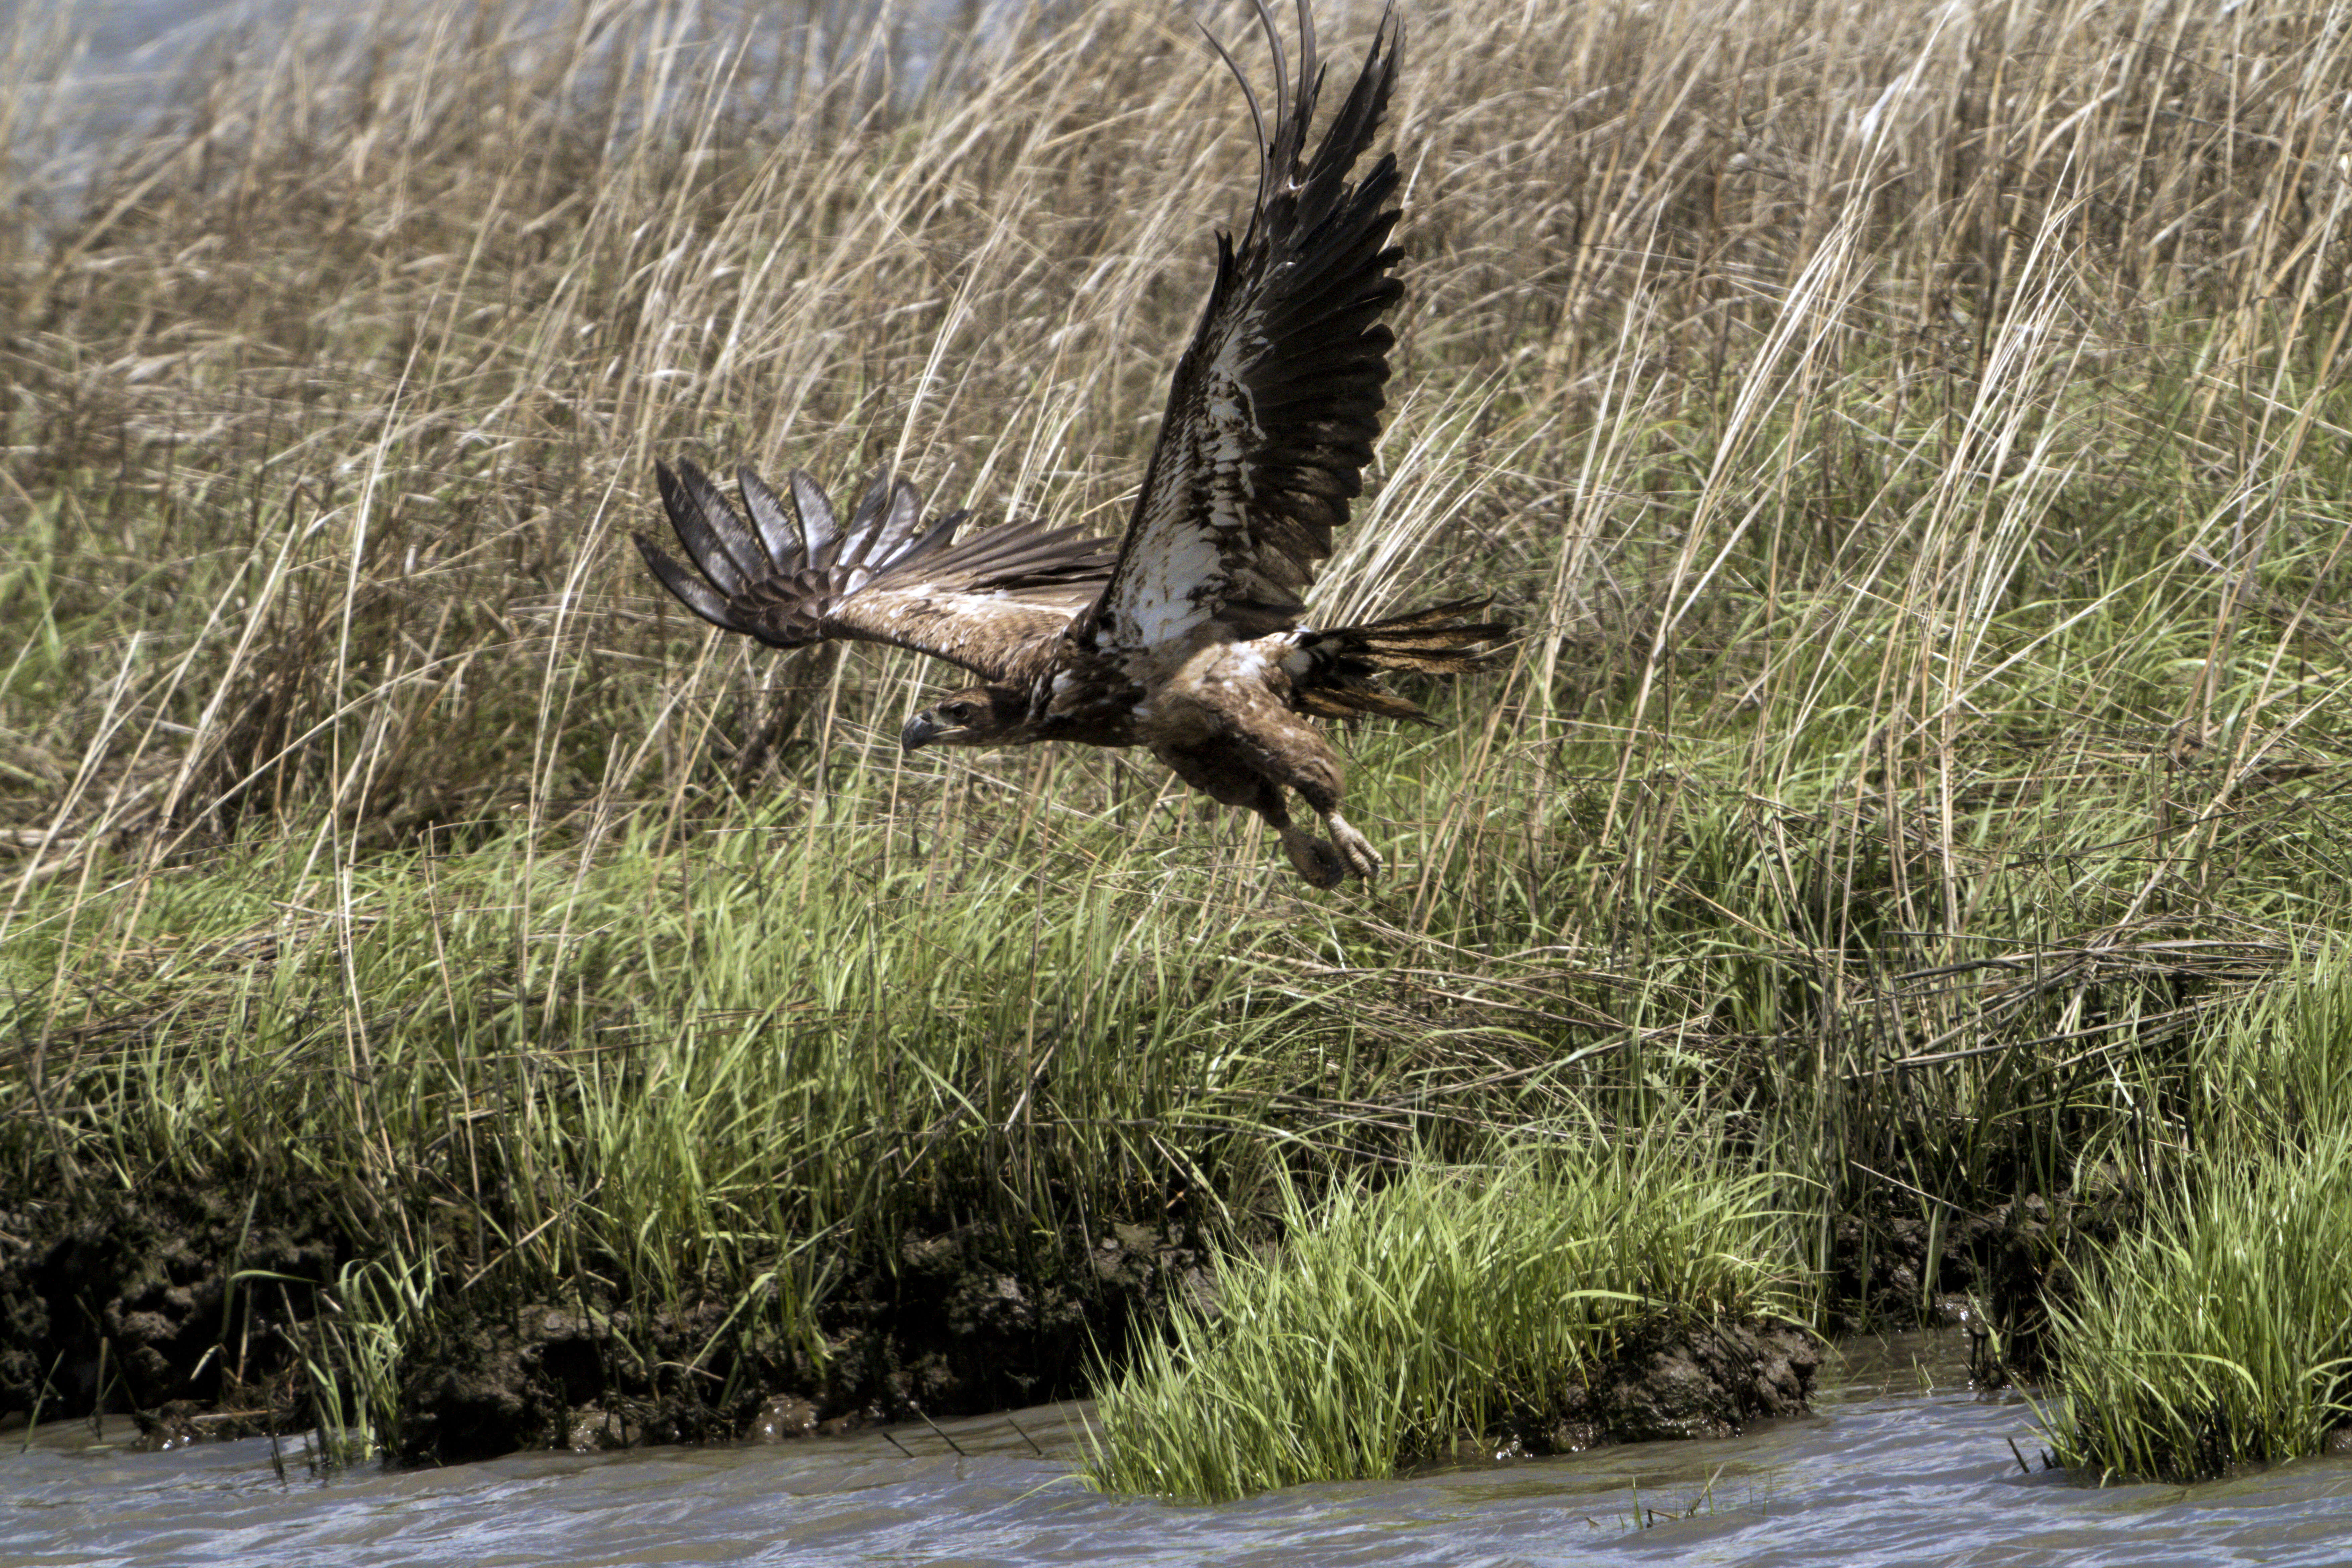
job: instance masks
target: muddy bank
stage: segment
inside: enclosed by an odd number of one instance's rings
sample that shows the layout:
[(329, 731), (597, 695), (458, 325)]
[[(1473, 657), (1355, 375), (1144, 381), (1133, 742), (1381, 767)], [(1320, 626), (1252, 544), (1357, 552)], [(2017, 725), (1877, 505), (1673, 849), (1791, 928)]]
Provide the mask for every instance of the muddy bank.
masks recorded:
[[(754, 1304), (705, 1300), (646, 1310), (589, 1291), (563, 1300), (516, 1297), (490, 1288), (445, 1292), (406, 1336), (394, 1378), (390, 1448), (403, 1461), (458, 1462), (534, 1447), (602, 1447), (837, 1432), (881, 1422), (975, 1414), (1081, 1394), (1097, 1354), (1117, 1359), (1131, 1333), (1163, 1318), (1172, 1294), (1204, 1289), (1205, 1256), (1183, 1227), (1110, 1225), (1097, 1234), (1014, 1246), (973, 1226), (913, 1236), (889, 1255), (851, 1263), (819, 1316), (822, 1351), (774, 1329)], [(237, 1188), (85, 1194), (0, 1208), (0, 1425), (135, 1414), (156, 1443), (305, 1428), (318, 1422), (317, 1377), (350, 1377), (335, 1337), (321, 1331), (345, 1266), (369, 1249), (323, 1194), (259, 1180)]]
[(2074, 1300), (2075, 1270), (2095, 1251), (2114, 1242), (2141, 1217), (2138, 1198), (2129, 1192), (2111, 1189), (2094, 1194), (2023, 1194), (1990, 1212), (1948, 1210), (1930, 1217), (1907, 1195), (1877, 1198), (1863, 1214), (1841, 1217), (1834, 1239), (1826, 1328), (1832, 1334), (1931, 1323), (1962, 1326), (1971, 1336), (1971, 1376), (1981, 1388), (1998, 1388), (2014, 1378), (2035, 1382), (2049, 1373), (2049, 1305)]
[(320, 1194), (283, 1182), (256, 1182), (241, 1191), (213, 1186), (0, 1206), (0, 1417), (72, 1418), (97, 1411), (144, 1413), (176, 1429), (226, 1436), (309, 1425), (312, 1417), (303, 1362), (304, 1326), (318, 1311), (318, 1290), (354, 1253), (349, 1232)]
[(1754, 1419), (1803, 1414), (1810, 1406), (1813, 1383), (1823, 1355), (1823, 1341), (1794, 1324), (1766, 1322), (1689, 1322), (1661, 1315), (1640, 1322), (1625, 1338), (1617, 1354), (1570, 1387), (1565, 1413), (1540, 1426), (1517, 1429), (1507, 1435), (1518, 1451), (1531, 1455), (1583, 1450), (1622, 1443), (1737, 1436)]
[[(1181, 1225), (1117, 1226), (1019, 1247), (978, 1227), (941, 1228), (851, 1266), (819, 1315), (822, 1349), (770, 1325), (786, 1315), (711, 1300), (649, 1310), (589, 1294), (563, 1300), (449, 1291), (408, 1335), (393, 1377), (390, 1450), (404, 1462), (459, 1462), (525, 1448), (805, 1437), (879, 1423), (974, 1414), (1082, 1395), (1097, 1355), (1118, 1362), (1133, 1334), (1154, 1332), (1174, 1298), (1205, 1303), (1212, 1278), (1204, 1242)], [(238, 1187), (97, 1195), (0, 1209), (0, 1420), (80, 1418), (97, 1409), (139, 1414), (155, 1443), (313, 1426), (315, 1377), (347, 1374), (317, 1316), (333, 1307), (339, 1272), (362, 1251), (355, 1226), (320, 1193), (258, 1180)], [(2117, 1228), (2116, 1207), (2032, 1198), (1994, 1215), (1926, 1221), (1895, 1209), (1848, 1221), (1838, 1237), (1835, 1290), (1849, 1328), (1914, 1322), (1942, 1309), (1979, 1335), (1979, 1376), (1989, 1384), (2039, 1371), (2044, 1289), (2063, 1289), (2071, 1257)], [(1686, 1324), (1660, 1317), (1629, 1333), (1617, 1358), (1587, 1374), (1566, 1415), (1502, 1436), (1529, 1454), (1666, 1437), (1720, 1436), (1808, 1406), (1821, 1344), (1808, 1331), (1770, 1323)]]
[(715, 1302), (652, 1314), (531, 1301), (493, 1317), (435, 1324), (410, 1342), (402, 1367), (393, 1453), (405, 1461), (457, 1462), (532, 1447), (593, 1448), (748, 1437), (772, 1440), (839, 1433), (873, 1424), (976, 1414), (1081, 1395), (1097, 1353), (1117, 1360), (1130, 1336), (1164, 1317), (1171, 1294), (1201, 1289), (1205, 1258), (1181, 1229), (1118, 1225), (1096, 1237), (1065, 1237), (1060, 1247), (1021, 1258), (1000, 1238), (971, 1227), (908, 1239), (891, 1262), (860, 1268), (819, 1314), (826, 1348), (823, 1357)]

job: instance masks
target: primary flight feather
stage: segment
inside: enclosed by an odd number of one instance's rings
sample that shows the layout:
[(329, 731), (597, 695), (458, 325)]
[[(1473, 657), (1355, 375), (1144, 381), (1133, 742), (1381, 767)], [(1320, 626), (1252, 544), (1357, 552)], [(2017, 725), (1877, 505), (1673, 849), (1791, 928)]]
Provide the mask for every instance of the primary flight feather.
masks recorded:
[[(660, 495), (692, 571), (640, 534), (637, 546), (660, 581), (703, 619), (783, 648), (839, 637), (891, 644), (947, 659), (981, 679), (907, 721), (903, 746), (1023, 744), (1048, 741), (1147, 748), (1194, 788), (1266, 819), (1299, 874), (1320, 888), (1379, 873), (1381, 858), (1339, 812), (1345, 767), (1312, 717), (1423, 717), (1414, 703), (1379, 686), (1384, 671), (1461, 672), (1508, 633), (1475, 600), (1450, 603), (1367, 625), (1318, 631), (1303, 624), (1303, 597), (1360, 488), (1379, 427), (1392, 336), (1381, 319), (1400, 299), (1393, 153), (1349, 182), (1384, 113), (1398, 58), (1398, 25), (1384, 18), (1352, 87), (1309, 158), (1304, 154), (1322, 81), (1307, 0), (1298, 3), (1301, 60), (1294, 87), (1270, 12), (1258, 4), (1276, 77), (1271, 129), (1237, 68), (1261, 147), (1257, 199), (1241, 243), (1219, 234), (1216, 276), (1199, 325), (1177, 367), (1160, 434), (1124, 536), (1117, 542), (1011, 523), (955, 542), (961, 511), (924, 527), (919, 495), (905, 481), (877, 476), (845, 525), (815, 482), (796, 471), (780, 497), (746, 468), (738, 475), (742, 513), (692, 464), (656, 468)], [(1326, 839), (1291, 822), (1291, 791), (1324, 823)]]

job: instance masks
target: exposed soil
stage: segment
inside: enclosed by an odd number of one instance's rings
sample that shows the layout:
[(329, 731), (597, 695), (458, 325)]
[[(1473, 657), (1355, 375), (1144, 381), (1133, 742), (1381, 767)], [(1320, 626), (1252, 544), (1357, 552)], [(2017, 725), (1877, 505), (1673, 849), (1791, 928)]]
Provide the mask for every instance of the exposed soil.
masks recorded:
[(1643, 1321), (1626, 1337), (1617, 1355), (1570, 1387), (1565, 1409), (1541, 1427), (1515, 1434), (1522, 1450), (1532, 1453), (1575, 1451), (1625, 1442), (1736, 1436), (1755, 1419), (1804, 1413), (1823, 1353), (1822, 1341), (1798, 1325), (1760, 1321), (1693, 1322), (1662, 1314)]
[(739, 1328), (721, 1303), (651, 1318), (532, 1302), (497, 1321), (438, 1326), (411, 1343), (403, 1369), (396, 1452), (404, 1460), (454, 1462), (532, 1447), (602, 1447), (743, 1437), (776, 1439), (843, 1432), (875, 1423), (985, 1412), (1081, 1394), (1096, 1351), (1115, 1359), (1134, 1329), (1164, 1317), (1171, 1293), (1202, 1289), (1202, 1257), (1179, 1232), (1118, 1225), (1091, 1241), (1069, 1237), (1045, 1269), (1013, 1256), (1001, 1239), (971, 1227), (908, 1240), (891, 1267), (864, 1269), (822, 1314), (828, 1352), (820, 1369), (803, 1350), (768, 1331)]
[(54, 1419), (105, 1410), (147, 1413), (176, 1431), (199, 1429), (222, 1436), (307, 1425), (310, 1414), (301, 1366), (301, 1326), (317, 1310), (317, 1284), (331, 1279), (352, 1252), (345, 1233), (313, 1194), (281, 1183), (255, 1183), (247, 1191), (208, 1187), (0, 1208), (0, 1410)]
[(1842, 1218), (1834, 1239), (1830, 1299), (1841, 1304), (1829, 1323), (1832, 1331), (1855, 1331), (1884, 1324), (1956, 1323), (1972, 1338), (1971, 1373), (1979, 1386), (1993, 1389), (2017, 1377), (2035, 1381), (2049, 1372), (2048, 1303), (2073, 1300), (2074, 1268), (2090, 1251), (2113, 1242), (2139, 1217), (2137, 1199), (2126, 1192), (2021, 1195), (1991, 1213), (1947, 1212), (1932, 1227), (1911, 1201), (1880, 1203), (1869, 1215)]
[[(1020, 1251), (971, 1226), (920, 1237), (851, 1272), (822, 1314), (823, 1366), (803, 1347), (717, 1300), (646, 1314), (599, 1300), (514, 1300), (478, 1290), (410, 1336), (399, 1369), (394, 1453), (411, 1462), (458, 1462), (530, 1447), (593, 1447), (838, 1432), (877, 1422), (979, 1413), (1079, 1394), (1096, 1354), (1117, 1358), (1134, 1327), (1163, 1319), (1171, 1293), (1205, 1289), (1204, 1258), (1181, 1229), (1114, 1225), (1099, 1235)], [(314, 1423), (310, 1369), (325, 1356), (326, 1338), (310, 1327), (358, 1246), (320, 1195), (259, 1181), (248, 1186), (100, 1195), (0, 1207), (0, 1424), (131, 1412), (159, 1447), (195, 1437), (300, 1429)]]
[[(410, 1336), (399, 1371), (394, 1451), (409, 1462), (460, 1462), (523, 1448), (804, 1437), (883, 1422), (973, 1414), (1082, 1394), (1097, 1356), (1118, 1362), (1132, 1333), (1154, 1331), (1174, 1296), (1206, 1304), (1212, 1279), (1202, 1245), (1181, 1226), (1118, 1226), (1021, 1249), (981, 1228), (940, 1229), (854, 1268), (821, 1314), (824, 1355), (718, 1300), (642, 1313), (600, 1300), (493, 1300), (478, 1290)], [(343, 1265), (362, 1250), (321, 1194), (262, 1180), (231, 1186), (0, 1207), (0, 1419), (37, 1411), (42, 1421), (131, 1410), (158, 1444), (312, 1425), (310, 1375), (326, 1341), (310, 1328)], [(1928, 1226), (1899, 1210), (1851, 1221), (1839, 1237), (1837, 1290), (1861, 1321), (1915, 1322), (1940, 1300), (1979, 1337), (1979, 1377), (1991, 1384), (2041, 1369), (2042, 1293), (2087, 1238), (2116, 1234), (2116, 1209), (2025, 1198), (1998, 1215), (1950, 1218), (1936, 1228), (1936, 1273), (1928, 1277)], [(1644, 1323), (1556, 1410), (1508, 1435), (1530, 1452), (1737, 1432), (1754, 1419), (1804, 1410), (1822, 1349), (1808, 1331), (1769, 1323), (1687, 1323), (1663, 1317)]]

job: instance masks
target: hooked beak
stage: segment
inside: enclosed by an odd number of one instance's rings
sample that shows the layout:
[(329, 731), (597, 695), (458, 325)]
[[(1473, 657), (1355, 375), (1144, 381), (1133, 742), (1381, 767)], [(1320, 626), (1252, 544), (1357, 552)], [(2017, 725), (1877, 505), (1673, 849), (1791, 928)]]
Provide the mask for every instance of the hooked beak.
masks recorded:
[(912, 752), (929, 742), (943, 731), (946, 727), (938, 722), (929, 710), (919, 712), (909, 719), (902, 729), (900, 739), (903, 752)]

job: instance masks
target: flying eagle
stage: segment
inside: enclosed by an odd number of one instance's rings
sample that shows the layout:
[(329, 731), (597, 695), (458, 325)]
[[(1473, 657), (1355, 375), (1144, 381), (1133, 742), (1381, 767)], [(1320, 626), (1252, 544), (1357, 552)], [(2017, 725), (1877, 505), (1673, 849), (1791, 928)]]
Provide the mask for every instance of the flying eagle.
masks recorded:
[[(1301, 59), (1294, 93), (1265, 0), (1257, 14), (1274, 58), (1276, 116), (1270, 134), (1245, 77), (1212, 39), (1246, 99), (1261, 153), (1255, 211), (1240, 246), (1221, 231), (1215, 280), (1193, 339), (1179, 363), (1157, 442), (1124, 536), (1118, 542), (1010, 523), (954, 543), (961, 511), (922, 528), (919, 494), (903, 480), (877, 477), (845, 527), (818, 485), (796, 471), (781, 498), (746, 468), (738, 478), (745, 519), (693, 464), (656, 468), (667, 514), (698, 576), (641, 534), (636, 542), (648, 566), (687, 607), (714, 625), (785, 649), (838, 637), (908, 647), (962, 667), (980, 679), (906, 721), (902, 745), (992, 746), (1063, 741), (1108, 747), (1142, 746), (1219, 804), (1255, 810), (1277, 831), (1293, 867), (1318, 888), (1378, 875), (1381, 859), (1339, 812), (1344, 764), (1312, 719), (1374, 715), (1423, 720), (1421, 709), (1376, 684), (1382, 671), (1463, 672), (1507, 628), (1475, 619), (1486, 601), (1457, 601), (1366, 625), (1318, 630), (1305, 625), (1302, 597), (1360, 487), (1379, 429), (1392, 333), (1381, 321), (1398, 299), (1394, 154), (1349, 182), (1384, 113), (1398, 58), (1398, 25), (1384, 16), (1352, 89), (1309, 160), (1301, 160), (1321, 80), (1306, 0), (1298, 0)], [(1328, 841), (1292, 823), (1286, 792), (1296, 791), (1324, 825)]]

